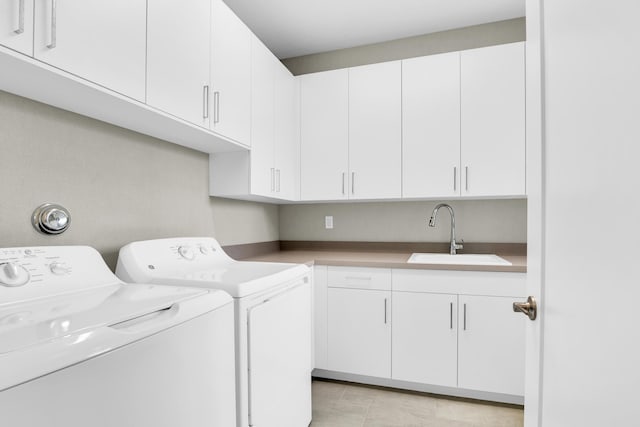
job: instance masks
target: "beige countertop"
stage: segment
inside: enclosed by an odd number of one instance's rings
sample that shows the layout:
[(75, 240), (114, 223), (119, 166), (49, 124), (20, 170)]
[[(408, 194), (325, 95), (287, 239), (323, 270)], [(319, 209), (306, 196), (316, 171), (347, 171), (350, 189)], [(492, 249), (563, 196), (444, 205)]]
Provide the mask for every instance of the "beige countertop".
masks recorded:
[(406, 263), (412, 253), (405, 252), (359, 251), (319, 250), (281, 250), (261, 255), (250, 257), (242, 260), (251, 261), (302, 263), (312, 265), (345, 266), (386, 268), (439, 270), (476, 271), (511, 272), (526, 272), (526, 256), (520, 255), (496, 254), (513, 263), (510, 266), (462, 265), (438, 264), (412, 264)]

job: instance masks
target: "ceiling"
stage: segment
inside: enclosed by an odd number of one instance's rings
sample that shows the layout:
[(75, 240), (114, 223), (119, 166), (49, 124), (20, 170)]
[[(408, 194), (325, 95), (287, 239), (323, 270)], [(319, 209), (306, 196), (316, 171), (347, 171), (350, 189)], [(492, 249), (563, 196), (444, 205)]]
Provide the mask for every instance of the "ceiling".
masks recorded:
[(280, 59), (374, 43), (473, 25), (525, 16), (525, 0), (299, 0), (224, 0), (236, 13)]

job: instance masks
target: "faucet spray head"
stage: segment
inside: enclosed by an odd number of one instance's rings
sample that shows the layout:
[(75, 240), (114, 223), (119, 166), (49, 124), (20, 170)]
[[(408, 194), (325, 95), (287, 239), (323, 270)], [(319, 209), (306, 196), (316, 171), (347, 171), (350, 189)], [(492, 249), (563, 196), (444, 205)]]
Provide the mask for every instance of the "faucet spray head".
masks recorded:
[(436, 216), (434, 215), (432, 215), (429, 220), (428, 225), (431, 227), (435, 227), (436, 225)]

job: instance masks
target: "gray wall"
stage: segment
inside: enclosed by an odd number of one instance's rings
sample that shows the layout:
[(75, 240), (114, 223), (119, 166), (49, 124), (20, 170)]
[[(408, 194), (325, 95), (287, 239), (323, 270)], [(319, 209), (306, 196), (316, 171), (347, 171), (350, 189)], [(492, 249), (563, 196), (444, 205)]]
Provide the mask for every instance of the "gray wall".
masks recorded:
[[(436, 228), (427, 227), (427, 220), (438, 201), (408, 201), (404, 202), (344, 203), (328, 204), (284, 205), (280, 207), (280, 239), (285, 240), (371, 241), (416, 242), (445, 242), (449, 240), (450, 224), (449, 214), (445, 209), (438, 212)], [(527, 207), (526, 200), (469, 200), (447, 202), (455, 209), (457, 237), (470, 242), (526, 243), (526, 229)], [(325, 215), (332, 215), (334, 219), (334, 229), (328, 230), (324, 228)]]
[[(211, 198), (208, 194), (208, 155), (6, 93), (0, 91), (0, 181), (2, 189), (0, 200), (0, 247), (31, 245), (80, 244), (97, 247), (113, 269), (119, 247), (134, 240), (179, 236), (216, 236), (223, 245), (278, 240), (278, 206)], [(51, 237), (38, 234), (30, 225), (30, 216), (34, 208), (44, 202), (60, 203), (71, 211), (72, 225), (64, 235)]]
[(457, 29), (351, 48), (285, 59), (281, 61), (296, 75), (342, 68), (440, 53), (476, 48), (525, 40), (525, 17)]
[[(437, 202), (386, 202), (382, 203), (363, 203), (286, 205), (280, 207), (280, 236), (282, 240), (384, 241), (421, 242), (447, 241), (450, 237), (447, 213), (443, 212), (436, 228), (426, 229), (426, 219)], [(509, 20), (364, 46), (287, 59), (282, 62), (295, 74), (302, 74), (373, 63), (519, 41), (525, 40), (525, 18)], [(480, 201), (457, 201), (451, 203), (456, 212), (458, 235), (468, 241), (486, 242), (526, 243), (526, 200), (484, 200)], [(335, 229), (324, 230), (324, 215), (334, 215)]]

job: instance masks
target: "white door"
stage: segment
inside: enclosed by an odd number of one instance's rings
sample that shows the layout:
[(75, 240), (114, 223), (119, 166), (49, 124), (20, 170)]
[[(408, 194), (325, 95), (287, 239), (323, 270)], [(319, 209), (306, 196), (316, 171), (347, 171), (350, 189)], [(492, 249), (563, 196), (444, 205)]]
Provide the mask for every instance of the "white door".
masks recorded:
[(251, 109), (252, 113), (251, 128), (251, 194), (266, 196), (272, 196), (276, 189), (276, 172), (274, 164), (275, 108), (275, 82), (277, 66), (277, 60), (265, 45), (256, 37), (252, 35), (252, 70), (251, 74), (252, 88), (252, 98)]
[(468, 389), (524, 396), (525, 342), (525, 316), (516, 316), (512, 308), (514, 297), (496, 297), (459, 295), (458, 370), (458, 387)]
[(307, 283), (270, 298), (263, 303), (250, 309), (248, 315), (249, 425), (271, 427), (297, 427), (310, 425), (311, 417), (311, 286)]
[(118, 0), (110, 1), (88, 0), (84, 1), (62, 0), (35, 0), (34, 58), (120, 93), (141, 101), (145, 101), (145, 85), (146, 29), (147, 0)]
[(640, 387), (638, 314), (635, 304), (640, 299), (639, 238), (640, 201), (637, 190), (640, 131), (637, 120), (640, 109), (640, 55), (640, 27), (636, 24), (640, 11), (640, 3), (633, 1), (618, 1), (604, 7), (600, 2), (566, 1), (545, 1), (543, 10), (545, 83), (543, 95), (545, 126), (543, 217), (538, 219), (544, 224), (543, 255), (543, 280), (544, 298), (541, 305), (544, 336), (542, 371), (541, 424), (546, 427), (567, 426), (634, 426), (638, 424), (638, 391)]
[(390, 378), (391, 374), (391, 291), (386, 291), (334, 288), (329, 288), (328, 293), (328, 370), (386, 378)]
[(212, 130), (239, 143), (250, 145), (251, 115), (251, 31), (233, 12), (222, 0), (214, 0), (212, 4), (211, 53), (211, 101), (212, 105), (211, 112), (212, 118), (210, 122)]
[(0, 3), (0, 45), (4, 46), (17, 51), (31, 56), (33, 52), (33, 18), (34, 0), (5, 0)]
[(525, 194), (525, 61), (524, 42), (516, 43), (469, 50), (461, 52), (461, 146), (462, 196), (504, 196)]
[(274, 166), (276, 170), (275, 185), (275, 197), (287, 200), (295, 200), (296, 181), (298, 173), (298, 162), (296, 161), (298, 150), (296, 145), (298, 140), (296, 132), (297, 128), (296, 123), (297, 114), (296, 107), (296, 79), (283, 65), (279, 64), (275, 71), (275, 95)]
[(185, 2), (174, 0), (148, 0), (147, 27), (147, 103), (152, 106), (197, 125), (209, 128), (210, 72), (210, 30), (211, 6), (209, 0), (196, 0)]
[(349, 118), (348, 106), (349, 76), (347, 69), (338, 70), (304, 75), (300, 77), (300, 156), (300, 182), (301, 200), (335, 200), (348, 198), (347, 187), (349, 132), (348, 128)]
[(392, 378), (398, 380), (453, 387), (457, 386), (457, 295), (404, 292), (393, 292), (392, 304), (393, 308), (392, 337)]
[(349, 199), (401, 198), (402, 165), (401, 150), (401, 61), (396, 61), (357, 67), (349, 69), (349, 183)]
[(403, 198), (429, 197), (451, 197), (460, 195), (460, 52), (450, 53), (411, 59), (402, 61), (402, 118), (403, 122), (402, 141)]

